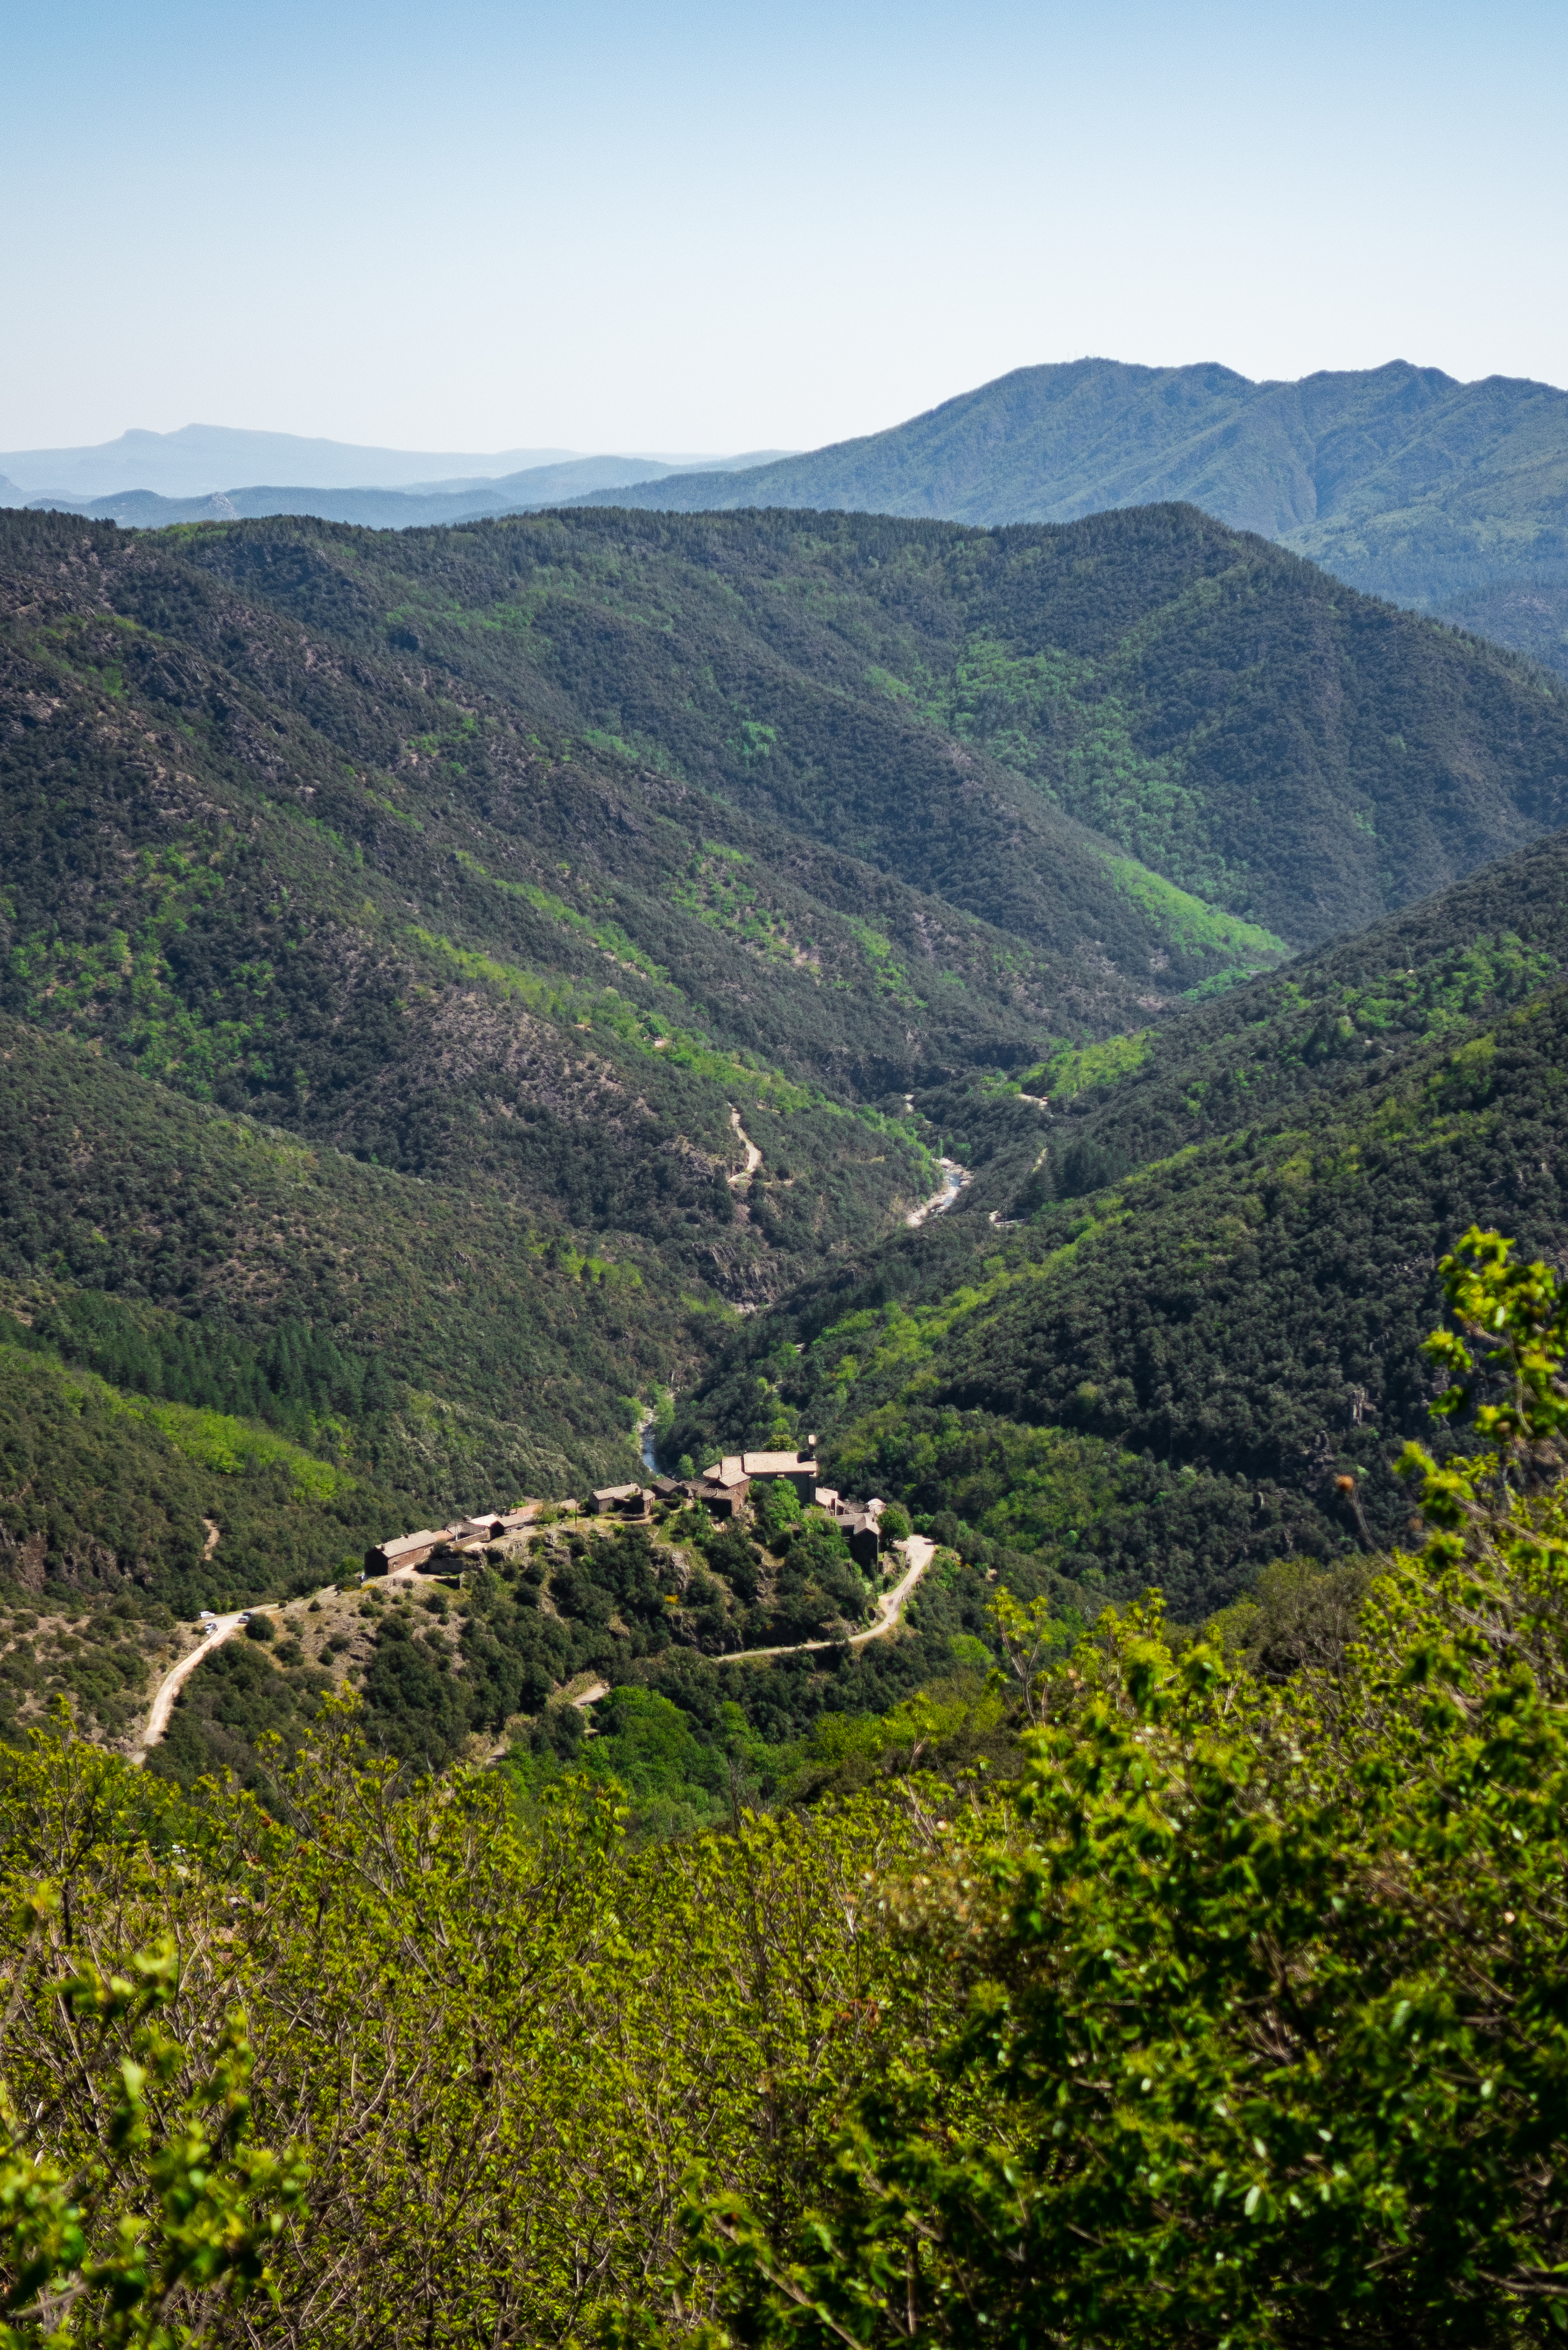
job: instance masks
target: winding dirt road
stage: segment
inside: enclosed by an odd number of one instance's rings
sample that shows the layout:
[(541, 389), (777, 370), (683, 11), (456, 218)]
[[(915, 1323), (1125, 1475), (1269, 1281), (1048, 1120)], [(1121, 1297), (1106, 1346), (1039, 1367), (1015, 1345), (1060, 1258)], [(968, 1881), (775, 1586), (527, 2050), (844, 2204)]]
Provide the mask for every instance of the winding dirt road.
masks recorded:
[(184, 1681), (213, 1651), (242, 1628), (245, 1619), (244, 1611), (216, 1617), (213, 1626), (195, 1648), (179, 1661), (165, 1677), (156, 1691), (140, 1743), (142, 1760), (150, 1749), (157, 1744), (166, 1731), (175, 1699)]
[(719, 1655), (710, 1660), (717, 1664), (755, 1660), (844, 1646), (859, 1647), (893, 1631), (900, 1624), (906, 1605), (934, 1558), (937, 1545), (926, 1537), (911, 1534), (902, 1546), (907, 1563), (905, 1573), (895, 1586), (877, 1598), (878, 1621), (864, 1631), (850, 1635), (846, 1642), (821, 1639)]
[[(156, 1690), (134, 1759), (140, 1762), (166, 1732), (175, 1700), (182, 1684), (207, 1657), (241, 1629), (249, 1615), (280, 1615), (282, 1603), (271, 1603), (214, 1617), (212, 1627), (195, 1648), (171, 1669)], [(327, 1593), (336, 1586), (327, 1586)]]
[(726, 1180), (732, 1188), (740, 1188), (746, 1184), (762, 1161), (763, 1154), (759, 1147), (753, 1143), (743, 1128), (738, 1109), (732, 1105), (730, 1112), (730, 1123), (743, 1145), (746, 1155), (743, 1170), (730, 1174)]
[[(894, 1586), (877, 1597), (876, 1622), (865, 1630), (850, 1635), (846, 1642), (822, 1639), (722, 1654), (711, 1660), (722, 1664), (760, 1660), (842, 1646), (860, 1647), (899, 1627), (908, 1603), (931, 1563), (938, 1546), (928, 1538), (912, 1534), (902, 1545), (906, 1563), (904, 1573)], [(275, 1607), (219, 1616), (200, 1643), (167, 1673), (155, 1693), (134, 1760), (140, 1762), (165, 1734), (180, 1688), (211, 1653), (242, 1628), (248, 1614), (278, 1612)], [(608, 1692), (607, 1684), (597, 1680), (570, 1701), (584, 1709)], [(383, 1587), (396, 1579), (418, 1580), (413, 1569), (382, 1577)]]

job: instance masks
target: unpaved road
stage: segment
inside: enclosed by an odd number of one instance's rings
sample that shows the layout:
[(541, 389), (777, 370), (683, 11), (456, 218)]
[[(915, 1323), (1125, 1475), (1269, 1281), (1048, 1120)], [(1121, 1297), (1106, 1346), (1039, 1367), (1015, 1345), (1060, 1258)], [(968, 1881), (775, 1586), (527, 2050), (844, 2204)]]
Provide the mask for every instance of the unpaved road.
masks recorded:
[[(877, 1599), (877, 1620), (867, 1629), (850, 1635), (846, 1643), (823, 1639), (730, 1653), (711, 1659), (717, 1664), (751, 1661), (847, 1645), (855, 1648), (888, 1634), (899, 1626), (907, 1604), (931, 1563), (937, 1545), (928, 1538), (912, 1534), (902, 1545), (907, 1565), (898, 1581)], [(166, 1674), (154, 1697), (135, 1760), (142, 1761), (165, 1733), (179, 1689), (209, 1654), (243, 1628), (247, 1614), (277, 1613), (275, 1606), (217, 1617), (213, 1629)], [(584, 1709), (608, 1693), (608, 1684), (597, 1681), (571, 1700), (574, 1706)], [(418, 1582), (417, 1571), (403, 1568), (377, 1580), (381, 1588), (398, 1581)]]
[(155, 1694), (140, 1744), (144, 1753), (160, 1742), (167, 1728), (175, 1699), (183, 1682), (213, 1651), (242, 1628), (245, 1619), (244, 1611), (216, 1617), (213, 1629), (207, 1633), (195, 1648), (179, 1661), (165, 1677)]
[(166, 1731), (175, 1699), (183, 1682), (208, 1656), (242, 1628), (248, 1615), (279, 1615), (282, 1604), (272, 1603), (215, 1617), (213, 1627), (193, 1649), (171, 1669), (157, 1689), (139, 1745), (137, 1760), (145, 1759), (145, 1753), (157, 1744)]
[(850, 1635), (846, 1642), (819, 1639), (791, 1645), (759, 1648), (716, 1656), (711, 1660), (718, 1664), (762, 1659), (847, 1645), (855, 1648), (891, 1633), (900, 1624), (906, 1604), (931, 1563), (938, 1546), (926, 1537), (911, 1534), (903, 1545), (907, 1565), (901, 1579), (877, 1600), (878, 1620), (867, 1630)]
[(740, 1188), (746, 1184), (761, 1162), (763, 1155), (760, 1148), (753, 1143), (744, 1130), (738, 1109), (732, 1106), (730, 1113), (731, 1125), (742, 1143), (746, 1155), (743, 1170), (729, 1174), (727, 1180), (732, 1188)]

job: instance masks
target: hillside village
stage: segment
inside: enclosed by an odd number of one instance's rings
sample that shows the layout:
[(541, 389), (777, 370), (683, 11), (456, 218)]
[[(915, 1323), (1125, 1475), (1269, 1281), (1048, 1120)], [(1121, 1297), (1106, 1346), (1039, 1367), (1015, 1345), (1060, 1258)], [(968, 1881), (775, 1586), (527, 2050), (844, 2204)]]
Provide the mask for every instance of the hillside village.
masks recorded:
[[(794, 1451), (753, 1451), (724, 1456), (688, 1480), (656, 1477), (649, 1486), (634, 1482), (594, 1490), (586, 1513), (613, 1519), (624, 1525), (649, 1525), (655, 1503), (668, 1506), (685, 1502), (701, 1505), (717, 1523), (731, 1522), (746, 1510), (753, 1485), (780, 1482), (791, 1487), (803, 1507), (821, 1510), (842, 1533), (855, 1564), (869, 1575), (877, 1570), (884, 1549), (878, 1524), (887, 1505), (878, 1497), (858, 1503), (821, 1483), (813, 1437), (806, 1449)], [(473, 1554), (536, 1524), (546, 1506), (572, 1513), (581, 1507), (575, 1496), (556, 1505), (528, 1499), (505, 1511), (482, 1511), (459, 1517), (442, 1527), (414, 1530), (371, 1545), (365, 1555), (364, 1572), (367, 1578), (424, 1566), (434, 1558)]]
[[(569, 1760), (581, 1738), (600, 1733), (588, 1710), (618, 1690), (611, 1712), (678, 1690), (714, 1717), (741, 1699), (774, 1743), (799, 1735), (795, 1709), (763, 1669), (774, 1660), (834, 1652), (833, 1675), (857, 1671), (855, 1658), (898, 1631), (912, 1632), (913, 1651), (885, 1669), (898, 1688), (929, 1669), (922, 1624), (905, 1620), (939, 1550), (895, 1506), (855, 1501), (821, 1483), (814, 1451), (722, 1455), (698, 1476), (601, 1488), (585, 1502), (526, 1500), (507, 1510), (476, 1512), (373, 1545), (360, 1572), (267, 1607), (198, 1613), (195, 1644), (168, 1658), (140, 1734), (126, 1751), (188, 1786), (212, 1769), (234, 1768), (259, 1785), (271, 1768), (247, 1753), (245, 1739), (265, 1719), (294, 1752), (308, 1742), (323, 1700), (353, 1690), (372, 1738), (411, 1765), (544, 1753)], [(942, 1659), (955, 1630), (971, 1637), (985, 1600), (977, 1583), (957, 1604), (939, 1596), (929, 1632)], [(763, 1672), (754, 1689), (722, 1669), (749, 1664)], [(197, 1668), (221, 1648), (209, 1675)]]

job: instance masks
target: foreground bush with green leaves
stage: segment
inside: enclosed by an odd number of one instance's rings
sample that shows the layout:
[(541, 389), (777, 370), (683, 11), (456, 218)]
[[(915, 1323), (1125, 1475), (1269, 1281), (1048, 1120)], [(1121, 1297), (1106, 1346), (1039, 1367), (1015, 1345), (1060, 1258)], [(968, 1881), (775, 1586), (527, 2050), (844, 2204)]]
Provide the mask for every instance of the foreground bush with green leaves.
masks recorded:
[(950, 2036), (890, 2064), (840, 2133), (827, 2187), (784, 2259), (772, 2230), (738, 2199), (711, 2198), (693, 2214), (696, 2244), (722, 2269), (721, 2334), (733, 2341), (1284, 2345), (1501, 2344), (1553, 2338), (1568, 2323), (1568, 2233), (1561, 2177), (1568, 2124), (1568, 1918), (1563, 1876), (1568, 1770), (1568, 1535), (1560, 1485), (1568, 1302), (1545, 1267), (1511, 1268), (1507, 1244), (1475, 1232), (1445, 1271), (1459, 1327), (1432, 1343), (1457, 1375), (1445, 1411), (1471, 1399), (1489, 1455), (1446, 1465), (1411, 1448), (1432, 1540), (1376, 1579), (1343, 1659), (1272, 1685), (1232, 1672), (1202, 1643), (1174, 1658), (1154, 1607), (1128, 1613), (1033, 1680), (1033, 1729), (1010, 1839), (910, 1880), (898, 1894), (902, 1936), (967, 1984), (965, 2016)]
[[(271, 2345), (1060, 2344), (1087, 2350), (1517, 2345), (1555, 2339), (1568, 2320), (1568, 2245), (1560, 2181), (1568, 2122), (1568, 1932), (1563, 1865), (1568, 1742), (1560, 1426), (1568, 1415), (1568, 1298), (1478, 1233), (1446, 1269), (1457, 1326), (1436, 1343), (1490, 1454), (1411, 1461), (1432, 1535), (1422, 1555), (1396, 1557), (1293, 1669), (1273, 1647), (1176, 1646), (1152, 1601), (1070, 1645), (1040, 1610), (996, 1603), (1006, 1668), (966, 1726), (960, 1700), (904, 1709), (896, 1736), (860, 1742), (854, 1793), (636, 1852), (624, 1848), (615, 1786), (580, 1775), (522, 1804), (501, 1774), (462, 1769), (407, 1793), (340, 1712), (265, 1811), (231, 1788), (187, 1798), (63, 1738), (4, 1756), (4, 2074), (11, 2115), (0, 2217), (18, 2341), (47, 2338), (17, 2164), (53, 2182), (113, 2178), (45, 2259), (48, 2292), (115, 2294), (114, 2247), (146, 2240), (124, 2338)], [(157, 1951), (159, 2064), (120, 2048), (130, 2013), (81, 2029), (83, 1989), (130, 1951)], [(216, 2148), (211, 2209), (175, 2228), (170, 2156), (202, 2133)], [(126, 2055), (137, 2067), (142, 2137), (126, 2137)], [(1009, 1707), (1024, 1767), (996, 1767)], [(244, 2126), (223, 2137), (215, 2112), (243, 2095)]]
[(66, 2350), (73, 2344), (171, 2349), (202, 2338), (190, 2321), (198, 2311), (233, 2310), (252, 2295), (275, 2307), (278, 2297), (269, 2256), (288, 2216), (298, 2209), (307, 2168), (297, 2147), (280, 2156), (251, 2143), (251, 2051), (239, 2013), (206, 2018), (184, 2045), (161, 2022), (180, 1991), (180, 1960), (171, 1939), (132, 1960), (127, 1973), (107, 1973), (90, 1950), (96, 1937), (54, 1885), (41, 1884), (16, 1904), (16, 1922), (26, 1939), (13, 1960), (5, 2023), (9, 2065), (0, 2109), (0, 2344), (9, 2350)]
[[(162, 2322), (204, 2342), (380, 2345), (556, 2342), (588, 2333), (605, 2310), (637, 2307), (668, 2319), (681, 2307), (680, 2209), (694, 2165), (774, 2219), (782, 2241), (799, 2221), (847, 2102), (875, 2077), (890, 2035), (922, 2042), (953, 2010), (937, 1963), (887, 1934), (876, 1890), (933, 1838), (916, 1813), (877, 1797), (627, 1855), (615, 1789), (573, 1780), (521, 1814), (499, 1773), (464, 1770), (400, 1794), (396, 1768), (363, 1747), (348, 1711), (283, 1786), (285, 1815), (211, 1784), (199, 1805), (87, 1745), (43, 1737), (0, 1758), (7, 1926), (1, 1966), (11, 1982), (0, 2059), (16, 2122), (14, 2157), (64, 2180), (84, 2176), (120, 2146), (125, 2029), (86, 2062), (74, 1986), (84, 1967), (141, 1950), (171, 1952), (161, 2028), (186, 2054), (171, 2077), (145, 2066), (151, 2149), (167, 2144), (202, 2085), (201, 2064), (244, 2016), (248, 2126), (299, 2190), (250, 2293), (239, 2299), (226, 2270), (199, 2268), (173, 2278)], [(122, 2210), (151, 2226), (163, 2189), (153, 2151), (117, 2155), (119, 2202), (97, 2204), (80, 2221), (81, 2245), (47, 2251), (61, 2294), (111, 2258)], [(34, 2250), (0, 2177), (0, 2268), (16, 2282)]]

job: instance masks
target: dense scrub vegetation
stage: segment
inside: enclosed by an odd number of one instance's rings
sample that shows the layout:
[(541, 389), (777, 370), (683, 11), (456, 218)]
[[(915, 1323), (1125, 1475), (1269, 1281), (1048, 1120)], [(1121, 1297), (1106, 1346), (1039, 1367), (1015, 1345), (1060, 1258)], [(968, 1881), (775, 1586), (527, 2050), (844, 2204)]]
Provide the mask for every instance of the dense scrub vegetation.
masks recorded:
[[(1563, 2320), (1563, 1465), (1568, 1305), (1553, 1273), (1463, 1227), (1482, 1214), (1550, 1255), (1561, 1233), (1568, 851), (1548, 840), (1345, 945), (1230, 986), (1292, 938), (1402, 898), (1561, 813), (1563, 707), (1538, 681), (1175, 509), (1053, 534), (792, 519), (570, 518), (397, 541), (273, 523), (149, 545), (49, 517), (16, 520), (4, 644), (7, 832), (0, 1074), (0, 2318), (16, 2344), (794, 2344), (1526, 2345)], [(764, 1488), (737, 1525), (673, 1503), (644, 1529), (559, 1514), (414, 1585), (348, 1586), (368, 1539), (471, 1504), (630, 1473), (649, 1410), (666, 1457), (816, 1430), (836, 1481), (901, 1503), (940, 1546), (897, 1636), (865, 1638), (877, 1590), (830, 1520)], [(147, 1770), (121, 1759), (194, 1609), (267, 1593), (287, 1602), (202, 1659)], [(949, 1212), (905, 1229), (942, 1148), (970, 1178)], [(1265, 754), (1301, 821), (1249, 798)]]
[[(840, 1738), (817, 1736), (795, 1804), (636, 1851), (621, 1837), (614, 1775), (574, 1768), (543, 1787), (469, 1765), (410, 1788), (358, 1744), (352, 1712), (327, 1715), (265, 1810), (229, 1782), (188, 1797), (57, 1731), (1, 1752), (5, 1967), (0, 2290), (16, 2342), (709, 2344), (1241, 2343), (1295, 2350), (1326, 2340), (1508, 2350), (1556, 2338), (1563, 2306), (1563, 1810), (1568, 1795), (1562, 1479), (1568, 1292), (1475, 1232), (1443, 1272), (1455, 1321), (1430, 1349), (1487, 1452), (1448, 1467), (1412, 1449), (1427, 1544), (1346, 1576), (1282, 1565), (1208, 1639), (1168, 1640), (1157, 1604), (1109, 1612), (1083, 1634), (1004, 1596), (991, 1613), (1001, 1672), (929, 1691)], [(611, 1736), (652, 1773), (662, 1725), (632, 1696), (610, 1709)]]
[[(687, 1396), (666, 1459), (709, 1440), (821, 1430), (839, 1476), (903, 1499), (977, 1575), (1128, 1595), (1157, 1574), (1183, 1621), (1201, 1617), (1276, 1550), (1336, 1555), (1397, 1529), (1390, 1453), (1424, 1403), (1414, 1353), (1436, 1256), (1473, 1214), (1507, 1212), (1534, 1246), (1553, 1220), (1558, 868), (1550, 846), (1320, 961), (1205, 993), (1313, 931), (1407, 895), (1555, 816), (1568, 755), (1565, 708), (1539, 680), (1179, 508), (988, 534), (856, 517), (566, 515), (396, 538), (279, 521), (139, 539), (57, 516), (5, 515), (6, 874), (0, 1291), (20, 1413), (0, 1504), (7, 1571), (58, 1593), (130, 1584), (173, 1607), (330, 1581), (371, 1532), (630, 1474), (637, 1417)], [(951, 1214), (903, 1233), (941, 1147), (975, 1179)], [(794, 1615), (772, 1593), (774, 1623), (825, 1638), (826, 1591), (809, 1575)], [(477, 1730), (431, 1691), (432, 1757)]]
[(1064, 1194), (1077, 1174), (1124, 1171), (1239, 1126), (1319, 1115), (1324, 1096), (1343, 1100), (1417, 1045), (1447, 1038), (1460, 1043), (1477, 1021), (1523, 1001), (1568, 969), (1568, 853), (1556, 835), (1402, 913), (1248, 986), (1190, 1008), (1181, 1021), (1075, 1053), (1062, 1051), (1020, 1083), (1071, 1118), (1066, 1131), (1049, 1128), (1054, 1168), (1048, 1188)]
[(1526, 573), (1511, 578), (1506, 575), (1480, 583), (1445, 607), (1443, 616), (1450, 624), (1509, 646), (1560, 675), (1568, 675), (1568, 579)]
[(724, 1316), (716, 1298), (682, 1297), (653, 1253), (632, 1235), (614, 1247), (522, 1211), (492, 1190), (429, 1184), (183, 1098), (62, 1039), (0, 1018), (6, 1084), (0, 1090), (0, 1267), (11, 1343), (37, 1346), (141, 1394), (262, 1421), (369, 1482), (412, 1496), (393, 1516), (501, 1492), (557, 1492), (631, 1471), (633, 1398), (701, 1354)]
[(62, 1700), (71, 1706), (79, 1734), (110, 1742), (125, 1741), (140, 1726), (154, 1681), (171, 1661), (178, 1643), (170, 1609), (136, 1590), (50, 1596), (12, 1586), (0, 1596), (0, 1735), (14, 1741), (28, 1724), (36, 1728), (50, 1707)]
[[(172, 1605), (328, 1580), (367, 1531), (630, 1474), (636, 1418), (696, 1388), (667, 1459), (709, 1432), (831, 1432), (845, 1474), (897, 1487), (979, 1571), (1097, 1576), (1125, 1593), (1157, 1567), (1190, 1618), (1278, 1545), (1335, 1552), (1364, 1534), (1322, 1479), (1360, 1462), (1374, 1531), (1397, 1523), (1376, 1443), (1420, 1404), (1407, 1367), (1421, 1286), (1373, 1332), (1359, 1303), (1339, 1333), (1325, 1191), (1290, 1191), (1317, 1241), (1238, 1210), (1269, 1268), (1270, 1357), (1239, 1416), (1210, 1376), (1230, 1347), (1211, 1313), (1159, 1372), (1163, 1336), (1212, 1281), (1251, 1301), (1246, 1256), (1205, 1238), (1210, 1161), (1180, 1170), (1171, 1154), (1247, 1126), (1254, 1157), (1292, 1103), (1326, 1087), (1361, 1143), (1348, 1089), (1537, 987), (1562, 965), (1548, 853), (1321, 965), (1220, 987), (1293, 938), (1405, 896), (1556, 816), (1568, 735), (1559, 698), (1517, 667), (1376, 607), (1188, 511), (1161, 507), (1057, 530), (988, 534), (861, 517), (569, 515), (395, 537), (279, 521), (138, 538), (59, 516), (5, 515), (5, 813), (0, 1294), (6, 1340), (162, 1411), (93, 1404), (148, 1471), (117, 1485), (85, 1413), (42, 1373), (3, 1501), (9, 1557), (41, 1550), (57, 1591), (128, 1575)], [(1366, 1246), (1396, 1265), (1429, 1258), (1489, 1197), (1528, 1220), (1552, 1204), (1498, 1185), (1478, 1108), (1410, 1234), (1398, 1187), (1370, 1211)], [(975, 1177), (958, 1211), (886, 1242), (933, 1183), (938, 1147)], [(755, 1314), (733, 1360), (703, 1385), (736, 1306), (763, 1307), (795, 1290), (785, 1322)], [(1147, 1165), (1143, 1254), (1105, 1190)], [(1185, 1289), (1159, 1268), (1196, 1245), (1214, 1262)], [(330, 1493), (308, 1484), (277, 1440), (332, 1470)], [(1078, 1263), (1065, 1320), (1037, 1315)], [(199, 1435), (171, 1408), (244, 1425)], [(1072, 1436), (1047, 1471), (1034, 1431)]]
[[(867, 1067), (880, 1094), (909, 1065), (907, 990), (875, 889), (852, 891), (856, 921), (821, 924), (795, 885), (750, 882), (751, 847), (728, 858), (705, 809), (659, 834), (658, 872), (647, 874), (652, 952), (618, 922), (605, 859), (639, 873), (656, 810), (530, 744), (513, 712), (476, 713), (397, 675), (345, 667), (306, 631), (235, 603), (165, 550), (133, 584), (170, 633), (103, 610), (103, 575), (88, 551), (62, 598), (57, 565), (10, 644), (13, 729), (4, 773), (9, 827), (6, 992), (13, 1013), (105, 1045), (139, 1073), (411, 1175), (505, 1196), (573, 1233), (633, 1235), (659, 1248), (672, 1282), (710, 1297), (777, 1288), (794, 1263), (921, 1195), (928, 1175), (919, 1132), (842, 1115)], [(1004, 969), (977, 1022), (961, 974), (944, 982), (961, 1056), (978, 1032), (989, 1060), (1002, 1024), (1023, 1052), (1012, 946), (943, 922), (932, 948)], [(768, 1157), (755, 1222), (727, 1177), (744, 1162), (735, 1113)], [(38, 588), (20, 563), (10, 581), (14, 597)], [(339, 691), (318, 707), (327, 669), (339, 671)], [(659, 956), (681, 947), (682, 987)], [(844, 999), (859, 992), (867, 1017), (846, 1019)], [(774, 1045), (809, 1082), (780, 1076)], [(404, 781), (363, 763), (386, 755)]]
[[(55, 1012), (128, 1020), (130, 972), (141, 1003), (130, 1035), (159, 1075), (170, 1068), (287, 1108), (351, 1104), (395, 1036), (437, 1024), (493, 1051), (502, 1012), (537, 1056), (551, 1027), (589, 1023), (592, 1060), (631, 1055), (626, 1076), (654, 1091), (702, 1073), (701, 1049), (879, 1095), (917, 1076), (926, 1056), (989, 1059), (1057, 1008), (1113, 1020), (1132, 1006), (1163, 930), (1115, 889), (1101, 862), (1046, 822), (1041, 855), (1070, 865), (1067, 903), (1035, 946), (933, 901), (901, 852), (867, 866), (855, 839), (837, 837), (822, 773), (787, 826), (707, 787), (783, 759), (772, 728), (723, 703), (701, 725), (719, 762), (650, 741), (646, 764), (624, 756), (587, 677), (582, 711), (545, 674), (520, 566), (556, 575), (553, 525), (543, 546), (462, 532), (413, 540), (269, 524), (233, 548), (132, 539), (10, 516), (7, 566), (28, 619), (12, 621), (10, 687), (18, 719), (5, 775), (18, 854), (14, 948), (27, 948), (12, 1008), (30, 1011), (46, 985)], [(862, 693), (866, 813), (911, 763), (946, 806), (947, 861), (971, 866), (1002, 827), (1042, 824), (1001, 773), (952, 802), (950, 757), (876, 691)], [(802, 667), (796, 690), (815, 695), (826, 768), (855, 774), (843, 698)], [(661, 688), (670, 723), (685, 723), (714, 648), (689, 632)], [(450, 626), (455, 641), (436, 664), (400, 648), (396, 610), (413, 600), (422, 627)], [(565, 599), (618, 675), (636, 647), (606, 642), (589, 596)], [(1075, 946), (1103, 936), (1123, 959), (1085, 984)], [(454, 983), (496, 999), (488, 1027), (442, 1004)], [(556, 1126), (583, 1085), (569, 1064), (545, 1091)], [(453, 567), (474, 609), (443, 588), (429, 617), (424, 594)], [(668, 668), (665, 631), (639, 630)], [(375, 613), (366, 587), (382, 588), (394, 620)], [(56, 889), (69, 841), (74, 892)], [(368, 578), (400, 549), (404, 568)], [(1195, 976), (1223, 959), (1199, 951)]]
[(33, 1349), (0, 1344), (0, 1580), (35, 1597), (113, 1599), (130, 1590), (189, 1617), (199, 1607), (288, 1589), (307, 1589), (345, 1572), (409, 1505), (408, 1496), (363, 1483), (253, 1422), (127, 1395)]

